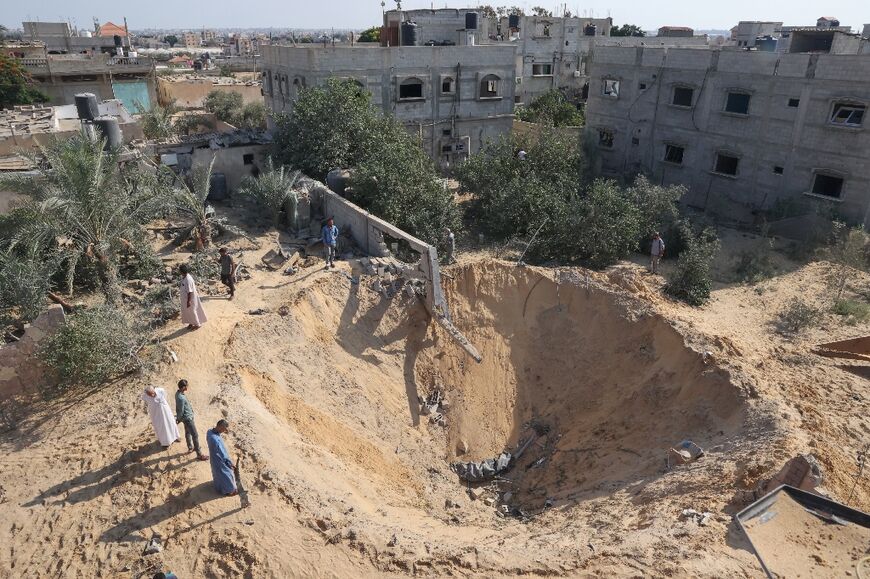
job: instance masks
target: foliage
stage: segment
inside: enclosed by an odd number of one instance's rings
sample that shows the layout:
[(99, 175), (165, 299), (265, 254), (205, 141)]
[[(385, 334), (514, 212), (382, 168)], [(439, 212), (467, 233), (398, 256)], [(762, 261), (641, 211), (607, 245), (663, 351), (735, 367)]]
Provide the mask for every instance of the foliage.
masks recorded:
[(825, 251), (825, 257), (835, 264), (835, 269), (829, 280), (830, 285), (835, 289), (834, 302), (840, 301), (849, 279), (853, 276), (856, 270), (866, 270), (868, 266), (868, 250), (870, 250), (870, 236), (861, 227), (849, 228), (842, 222), (834, 222), (831, 243)]
[(214, 122), (207, 116), (200, 114), (193, 113), (180, 115), (176, 117), (172, 126), (173, 130), (177, 134), (189, 135), (193, 131), (200, 127), (204, 127), (211, 130), (215, 128)]
[(143, 131), (145, 138), (150, 140), (163, 139), (175, 135), (176, 133), (172, 118), (177, 111), (176, 107), (172, 105), (164, 107), (154, 102), (147, 110), (142, 103), (137, 101), (135, 105), (137, 108), (137, 114), (140, 116), (139, 121)]
[(66, 267), (68, 288), (71, 292), (79, 261), (92, 267), (108, 300), (114, 300), (117, 293), (117, 270), (119, 254), (130, 249), (130, 240), (139, 238), (144, 224), (159, 214), (167, 197), (167, 191), (154, 174), (143, 170), (139, 165), (130, 163), (121, 168), (117, 151), (103, 151), (104, 141), (92, 141), (82, 134), (65, 141), (58, 141), (41, 150), (41, 157), (32, 154), (31, 161), (38, 167), (35, 172), (0, 177), (0, 186), (28, 197), (15, 212), (15, 229), (8, 237), (10, 247), (23, 251), (57, 251)]
[(711, 270), (712, 262), (719, 249), (719, 241), (712, 229), (706, 229), (696, 236), (692, 234), (687, 224), (683, 224), (684, 232), (682, 237), (685, 241), (685, 246), (678, 258), (676, 266), (671, 274), (669, 274), (665, 288), (667, 293), (674, 297), (694, 306), (703, 305), (709, 299), (712, 288), (712, 275)]
[(557, 89), (552, 89), (537, 98), (527, 107), (517, 108), (516, 115), (520, 120), (548, 126), (582, 126), (584, 122), (584, 117), (581, 111), (565, 97), (564, 93)]
[(21, 256), (10, 249), (0, 253), (0, 323), (6, 324), (17, 321), (29, 322), (36, 318), (44, 308), (46, 296), (51, 287), (51, 279), (58, 266), (57, 259), (53, 256), (44, 259), (32, 251)]
[(376, 118), (371, 133), (376, 136), (357, 163), (350, 179), (355, 201), (370, 211), (429, 243), (435, 243), (442, 237), (445, 228), (458, 226), (458, 214), (451, 192), (439, 183), (434, 165), (428, 156), (400, 122), (391, 117)]
[(217, 118), (225, 122), (232, 123), (236, 116), (237, 112), (243, 108), (243, 97), (241, 93), (234, 91), (229, 91), (213, 90), (209, 92), (204, 100), (204, 108), (209, 112), (214, 113)]
[(41, 360), (56, 377), (61, 387), (80, 386), (93, 387), (138, 368), (140, 364), (137, 354), (144, 342), (144, 335), (132, 322), (123, 310), (106, 305), (84, 310), (67, 317), (67, 322), (43, 342), (38, 354)]
[(822, 313), (819, 309), (796, 297), (789, 301), (777, 317), (777, 327), (781, 333), (790, 334), (798, 334), (804, 330), (817, 325), (821, 321)]
[(219, 253), (213, 249), (193, 254), (190, 258), (187, 264), (190, 269), (190, 274), (198, 281), (203, 281), (219, 279), (220, 275), (219, 258)]
[(777, 270), (773, 258), (773, 239), (767, 236), (767, 227), (765, 226), (757, 243), (751, 248), (738, 253), (734, 272), (736, 280), (753, 284), (773, 276)]
[(233, 77), (235, 76), (230, 66), (226, 64), (221, 64), (218, 69), (220, 77)]
[(172, 212), (185, 218), (191, 223), (178, 234), (177, 241), (182, 242), (193, 238), (196, 251), (201, 251), (211, 243), (212, 230), (216, 220), (213, 209), (206, 201), (210, 190), (211, 176), (215, 158), (213, 157), (207, 168), (198, 167), (193, 170), (189, 178), (190, 184), (184, 179), (179, 180), (179, 186), (175, 188), (172, 197)]
[(479, 5), (477, 8), (483, 18), (495, 18), (497, 15), (496, 9), (489, 5)]
[(381, 28), (379, 26), (375, 26), (365, 30), (361, 32), (358, 38), (358, 42), (371, 42), (375, 43), (380, 41)]
[(174, 45), (178, 43), (179, 39), (174, 35), (171, 34), (164, 37), (164, 41), (168, 43), (171, 49)]
[(246, 129), (266, 129), (266, 108), (263, 102), (252, 102), (245, 105), (241, 110), (233, 119), (232, 124), (239, 128)]
[(358, 85), (349, 80), (329, 79), (325, 86), (302, 89), (291, 113), (287, 115), (279, 115), (276, 119), (277, 130), (274, 139), (277, 161), (300, 170), (305, 174), (322, 181), (331, 169), (352, 167), (361, 159), (373, 138), (371, 132), (377, 116), (371, 104), (370, 95), (360, 89)]
[(11, 108), (17, 105), (33, 104), (46, 102), (48, 98), (34, 86), (32, 79), (18, 59), (0, 52), (0, 109)]
[(164, 284), (153, 287), (144, 294), (143, 305), (150, 317), (160, 324), (164, 323), (168, 320), (177, 317), (180, 312), (179, 300), (177, 295), (173, 291), (173, 286), (168, 284)]
[(553, 16), (552, 12), (540, 6), (536, 6), (532, 8), (532, 13), (537, 16), (542, 17), (551, 17)]
[(613, 26), (610, 31), (610, 36), (615, 37), (643, 37), (647, 36), (640, 26), (627, 24), (623, 24), (622, 26)]
[(279, 225), (281, 212), (289, 205), (290, 213), (288, 217), (292, 227), (296, 227), (297, 220), (296, 207), (299, 198), (293, 189), (299, 177), (299, 171), (293, 172), (284, 166), (275, 167), (270, 156), (266, 162), (266, 167), (257, 177), (249, 176), (245, 178), (239, 190), (241, 195), (250, 197), (262, 206), (270, 211), (275, 225)]
[(845, 299), (841, 299), (836, 301), (832, 310), (835, 314), (846, 317), (846, 323), (850, 325), (856, 325), (860, 323), (864, 323), (870, 320), (870, 304), (863, 301)]

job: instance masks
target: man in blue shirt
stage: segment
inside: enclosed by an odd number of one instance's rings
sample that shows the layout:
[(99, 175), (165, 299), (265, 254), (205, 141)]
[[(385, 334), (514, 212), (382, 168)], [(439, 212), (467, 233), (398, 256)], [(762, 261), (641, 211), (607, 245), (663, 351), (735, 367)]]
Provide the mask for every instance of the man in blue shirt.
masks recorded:
[(334, 225), (334, 221), (332, 217), (329, 217), (322, 229), (321, 236), (326, 252), (326, 265), (325, 269), (335, 268), (334, 259), (335, 261), (338, 232), (338, 228)]
[(210, 453), (210, 461), (215, 489), (224, 496), (234, 496), (238, 494), (232, 461), (220, 435), (227, 432), (229, 428), (229, 422), (221, 418), (214, 429), (207, 430), (207, 442)]

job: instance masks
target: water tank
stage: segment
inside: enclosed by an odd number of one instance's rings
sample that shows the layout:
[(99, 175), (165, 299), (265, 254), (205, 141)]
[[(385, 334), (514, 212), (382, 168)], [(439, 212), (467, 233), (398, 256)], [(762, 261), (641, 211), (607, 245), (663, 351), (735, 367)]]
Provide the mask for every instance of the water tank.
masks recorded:
[(92, 93), (82, 93), (74, 95), (75, 104), (79, 118), (85, 120), (92, 120), (98, 116), (99, 116), (99, 109), (96, 95)]
[(80, 36), (84, 38), (90, 38), (92, 37), (92, 33), (88, 30), (84, 30), (80, 32)]
[(118, 35), (113, 35), (114, 46), (117, 47), (121, 47), (122, 45), (122, 37)]
[(417, 36), (417, 24), (413, 22), (403, 22), (401, 26), (401, 46), (416, 46)]
[(584, 27), (584, 36), (591, 37), (592, 37), (596, 36), (597, 32), (597, 26), (594, 24), (589, 24)]
[(100, 133), (100, 137), (106, 140), (105, 149), (115, 149), (120, 148), (123, 144), (123, 136), (117, 118), (110, 116), (100, 116), (92, 120)]
[(520, 19), (518, 14), (511, 14), (508, 18), (509, 28), (514, 29), (519, 29)]
[(465, 28), (468, 30), (477, 30), (478, 26), (478, 12), (466, 12), (465, 15)]

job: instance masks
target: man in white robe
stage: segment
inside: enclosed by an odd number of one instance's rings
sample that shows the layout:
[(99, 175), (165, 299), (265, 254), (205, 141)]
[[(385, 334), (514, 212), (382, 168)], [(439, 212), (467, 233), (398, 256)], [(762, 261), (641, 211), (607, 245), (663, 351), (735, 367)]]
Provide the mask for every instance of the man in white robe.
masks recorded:
[(182, 322), (188, 324), (188, 328), (193, 330), (197, 329), (208, 320), (207, 318), (197, 291), (193, 277), (189, 274), (189, 267), (185, 264), (180, 265), (180, 271), (182, 278), (180, 286), (180, 302), (181, 318)]
[(143, 393), (142, 397), (146, 404), (149, 416), (158, 439), (160, 443), (165, 449), (180, 438), (175, 418), (168, 402), (165, 390), (162, 388), (152, 386), (148, 386)]

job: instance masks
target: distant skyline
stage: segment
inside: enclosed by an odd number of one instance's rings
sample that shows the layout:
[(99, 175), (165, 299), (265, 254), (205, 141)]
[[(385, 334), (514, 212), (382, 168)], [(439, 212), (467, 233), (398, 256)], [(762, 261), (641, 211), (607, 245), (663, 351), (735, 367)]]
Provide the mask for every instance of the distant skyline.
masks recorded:
[[(364, 28), (381, 23), (381, 0), (331, 0), (316, 2), (293, 0), (251, 0), (247, 1), (213, 0), (206, 2), (184, 2), (157, 0), (124, 4), (107, 0), (36, 0), (32, 2), (17, 2), (4, 0), (0, 22), (13, 30), (19, 28), (24, 20), (69, 21), (79, 28), (92, 28), (93, 18), (122, 24), (126, 15), (130, 29), (162, 28), (167, 29), (235, 28)], [(663, 25), (682, 25), (700, 29), (728, 29), (741, 20), (765, 20), (782, 21), (787, 25), (811, 25), (821, 16), (836, 16), (844, 25), (860, 31), (865, 22), (870, 22), (870, 8), (867, 3), (856, 0), (839, 0), (822, 3), (800, 0), (789, 2), (759, 2), (755, 0), (733, 0), (715, 3), (662, 0), (655, 2), (639, 2), (635, 0), (588, 0), (584, 2), (564, 2), (571, 11), (582, 16), (613, 17), (615, 24), (629, 23), (638, 25), (647, 30), (654, 30)], [(438, 8), (460, 8), (482, 4), (478, 1), (444, 1), (406, 0), (402, 2), (403, 9)], [(514, 1), (508, 2), (487, 2), (492, 5), (519, 5), (529, 12), (531, 7), (540, 5), (552, 11), (564, 4), (545, 1)], [(386, 1), (386, 9), (395, 8), (395, 1)]]

